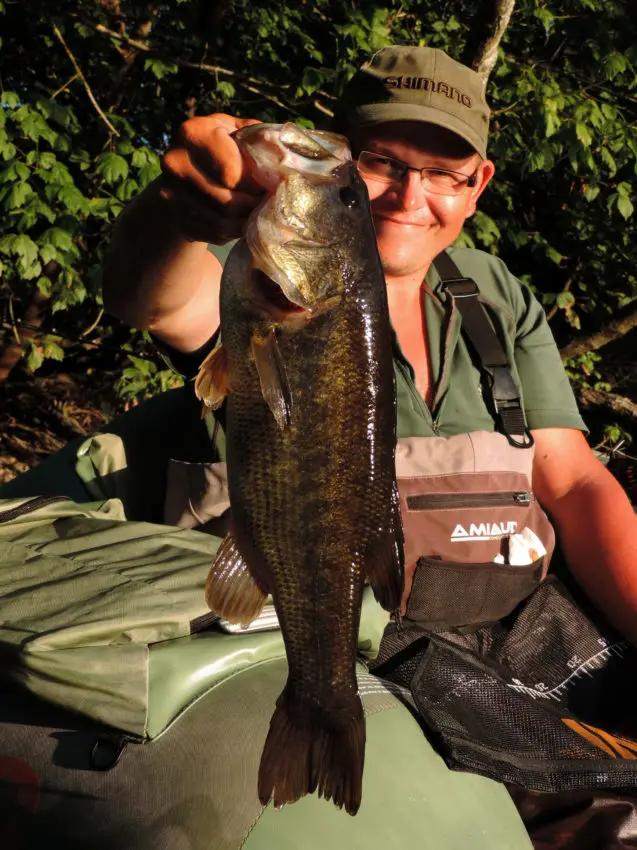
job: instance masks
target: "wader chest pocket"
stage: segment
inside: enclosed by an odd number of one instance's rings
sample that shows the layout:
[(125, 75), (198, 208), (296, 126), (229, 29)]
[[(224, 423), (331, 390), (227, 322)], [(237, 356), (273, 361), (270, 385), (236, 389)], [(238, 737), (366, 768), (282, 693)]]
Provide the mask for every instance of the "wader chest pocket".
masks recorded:
[(526, 566), (503, 565), (491, 562), (481, 563), (463, 563), (446, 561), (432, 557), (421, 557), (418, 561), (409, 598), (406, 607), (406, 617), (426, 629), (434, 631), (443, 631), (449, 628), (483, 624), (496, 621), (507, 615), (538, 586), (543, 576), (544, 557)]
[(414, 511), (494, 507), (529, 507), (535, 497), (528, 491), (502, 491), (481, 493), (477, 492), (459, 493), (430, 493), (408, 496), (406, 500), (408, 511)]

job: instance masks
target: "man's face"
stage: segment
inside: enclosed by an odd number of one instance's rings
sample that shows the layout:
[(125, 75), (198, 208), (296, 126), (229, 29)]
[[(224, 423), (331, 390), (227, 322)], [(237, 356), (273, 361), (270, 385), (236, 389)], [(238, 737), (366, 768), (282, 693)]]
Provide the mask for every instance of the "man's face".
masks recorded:
[(469, 176), (477, 172), (477, 184), (473, 187), (467, 187), (458, 195), (444, 195), (429, 193), (423, 189), (420, 174), (410, 170), (400, 185), (390, 185), (363, 174), (369, 193), (379, 251), (385, 274), (391, 277), (402, 277), (424, 273), (435, 256), (453, 243), (461, 231), (465, 219), (474, 213), (478, 198), (495, 171), (491, 161), (485, 161), (463, 140), (455, 134), (431, 124), (407, 121), (387, 123), (359, 129), (350, 135), (354, 158), (362, 149), (392, 157), (416, 168), (432, 167), (459, 172)]

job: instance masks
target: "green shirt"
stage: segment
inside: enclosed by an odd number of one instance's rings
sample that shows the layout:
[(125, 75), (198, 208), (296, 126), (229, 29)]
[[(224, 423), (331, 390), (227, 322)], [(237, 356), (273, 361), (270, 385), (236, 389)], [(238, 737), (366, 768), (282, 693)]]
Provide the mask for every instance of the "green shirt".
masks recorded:
[[(450, 248), (449, 253), (464, 275), (475, 280), (493, 320), (501, 329), (514, 380), (521, 394), (527, 424), (530, 429), (558, 427), (588, 431), (579, 413), (571, 387), (543, 309), (528, 287), (512, 275), (502, 261), (482, 251)], [(432, 410), (428, 408), (415, 387), (413, 369), (397, 345), (394, 363), (397, 389), (397, 436), (448, 436), (480, 430), (495, 430), (495, 424), (482, 397), (481, 377), (461, 332), (461, 321), (458, 312), (448, 328), (446, 301), (436, 269), (432, 266), (426, 276), (423, 297), (434, 388)], [(172, 354), (162, 347), (177, 369), (187, 375), (194, 375), (206, 351), (205, 347), (192, 355)], [(224, 263), (234, 242), (224, 246), (209, 246), (210, 250)]]
[[(578, 410), (571, 387), (543, 309), (528, 287), (512, 275), (502, 261), (484, 252), (463, 248), (449, 250), (449, 254), (465, 276), (475, 281), (494, 321), (500, 326), (514, 380), (521, 394), (527, 424), (530, 429), (560, 427), (587, 430)], [(415, 387), (412, 368), (400, 352), (395, 364), (398, 406), (398, 436), (448, 436), (480, 430), (494, 430), (494, 422), (482, 397), (480, 375), (461, 332), (461, 320), (457, 312), (451, 327), (446, 327), (445, 295), (436, 269), (432, 265), (425, 279), (423, 294), (429, 349), (434, 387), (432, 410), (427, 407)]]

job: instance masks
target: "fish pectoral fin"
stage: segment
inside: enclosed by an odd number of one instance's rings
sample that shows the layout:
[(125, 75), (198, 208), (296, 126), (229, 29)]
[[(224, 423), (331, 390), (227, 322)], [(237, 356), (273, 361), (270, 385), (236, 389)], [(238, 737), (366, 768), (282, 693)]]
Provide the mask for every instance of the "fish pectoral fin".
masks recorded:
[(404, 538), (397, 485), (393, 485), (390, 525), (386, 535), (366, 560), (365, 571), (368, 580), (373, 590), (375, 597), (385, 610), (392, 612), (400, 611), (401, 602), (404, 589)]
[(194, 385), (196, 397), (202, 401), (204, 406), (202, 412), (202, 416), (210, 409), (216, 409), (220, 407), (230, 389), (229, 380), (229, 369), (226, 349), (222, 344), (209, 353), (200, 366)]
[(278, 344), (275, 330), (273, 328), (265, 337), (254, 334), (251, 341), (251, 349), (260, 382), (262, 395), (277, 423), (282, 430), (291, 423), (292, 407), (292, 399), (285, 368)]
[(231, 622), (247, 626), (261, 614), (268, 592), (258, 584), (237, 547), (233, 532), (231, 530), (221, 543), (205, 583), (205, 599), (210, 609), (219, 616)]

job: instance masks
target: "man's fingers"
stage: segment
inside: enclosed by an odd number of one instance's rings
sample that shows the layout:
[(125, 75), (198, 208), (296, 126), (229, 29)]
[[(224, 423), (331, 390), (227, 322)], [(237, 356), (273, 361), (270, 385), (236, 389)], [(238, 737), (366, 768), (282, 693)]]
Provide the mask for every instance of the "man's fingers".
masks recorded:
[(252, 119), (238, 119), (222, 114), (193, 118), (181, 125), (173, 144), (173, 150), (186, 150), (190, 157), (192, 164), (206, 176), (224, 187), (259, 194), (260, 190), (258, 186), (251, 178), (232, 134), (242, 128), (259, 122)]
[(159, 197), (169, 202), (171, 213), (181, 229), (192, 240), (223, 244), (233, 239), (240, 238), (245, 221), (245, 217), (230, 217), (225, 207), (219, 213), (208, 199), (184, 186), (183, 182), (173, 181), (164, 174)]
[(191, 194), (199, 195), (207, 201), (212, 209), (218, 212), (224, 211), (224, 214), (231, 218), (244, 218), (253, 210), (262, 191), (257, 195), (252, 195), (236, 189), (230, 189), (205, 175), (193, 162), (191, 155), (184, 148), (177, 148), (169, 151), (165, 156), (162, 164), (165, 176), (171, 184), (181, 184), (188, 189)]
[[(182, 124), (175, 137), (174, 143), (162, 160), (162, 197), (172, 203), (180, 229), (188, 238), (201, 239), (218, 242), (239, 236), (244, 222), (257, 205), (264, 192), (252, 179), (233, 134), (244, 127), (260, 123), (252, 119), (240, 119), (224, 114), (192, 118)], [(203, 217), (200, 224), (197, 217)]]

